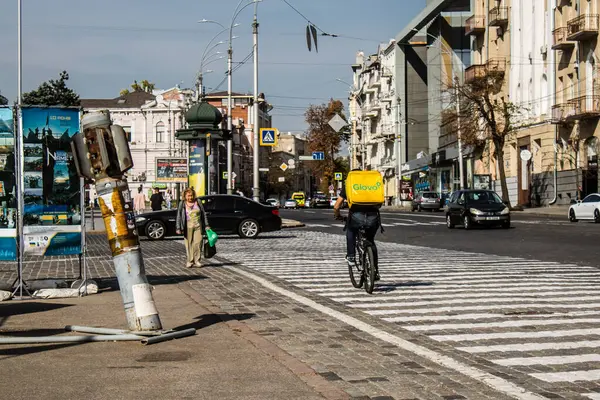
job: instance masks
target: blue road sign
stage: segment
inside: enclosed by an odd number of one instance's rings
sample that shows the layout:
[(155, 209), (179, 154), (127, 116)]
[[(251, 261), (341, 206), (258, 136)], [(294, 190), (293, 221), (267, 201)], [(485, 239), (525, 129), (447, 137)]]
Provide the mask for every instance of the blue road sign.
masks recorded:
[(275, 146), (277, 145), (277, 141), (278, 131), (276, 128), (261, 128), (260, 131), (260, 146)]
[(312, 152), (312, 159), (315, 160), (323, 160), (325, 159), (324, 154), (324, 152), (320, 151), (322, 152)]

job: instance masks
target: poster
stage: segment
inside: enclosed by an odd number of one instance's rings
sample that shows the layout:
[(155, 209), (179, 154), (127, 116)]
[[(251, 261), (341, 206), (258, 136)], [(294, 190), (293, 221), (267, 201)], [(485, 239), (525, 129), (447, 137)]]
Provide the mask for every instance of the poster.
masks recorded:
[(186, 183), (188, 180), (188, 166), (186, 158), (156, 158), (156, 182), (177, 182)]
[(16, 260), (17, 256), (16, 233), (16, 226), (17, 210), (16, 205), (15, 166), (14, 147), (15, 143), (13, 110), (8, 107), (0, 107), (0, 260)]
[(80, 182), (73, 160), (70, 144), (72, 136), (79, 132), (79, 110), (63, 108), (24, 108), (22, 112), (24, 200), (24, 250), (26, 254), (45, 255), (81, 254), (81, 225)]
[(205, 162), (206, 158), (205, 151), (205, 141), (203, 140), (189, 141), (189, 169), (188, 186), (195, 190), (197, 196), (202, 196), (206, 195), (205, 186), (206, 179), (205, 178)]

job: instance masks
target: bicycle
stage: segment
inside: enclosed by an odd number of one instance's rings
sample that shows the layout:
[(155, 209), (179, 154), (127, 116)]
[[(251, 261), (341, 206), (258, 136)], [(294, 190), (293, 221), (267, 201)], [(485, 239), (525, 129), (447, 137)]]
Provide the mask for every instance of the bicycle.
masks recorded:
[[(356, 242), (355, 246), (356, 252), (355, 265), (348, 265), (350, 278), (352, 285), (356, 288), (360, 288), (364, 286), (365, 291), (369, 294), (372, 294), (377, 273), (377, 263), (374, 252), (374, 247), (373, 243), (366, 239), (365, 227), (361, 226), (358, 231), (356, 238)], [(358, 272), (358, 278), (354, 275)], [(345, 222), (348, 220), (344, 217)]]

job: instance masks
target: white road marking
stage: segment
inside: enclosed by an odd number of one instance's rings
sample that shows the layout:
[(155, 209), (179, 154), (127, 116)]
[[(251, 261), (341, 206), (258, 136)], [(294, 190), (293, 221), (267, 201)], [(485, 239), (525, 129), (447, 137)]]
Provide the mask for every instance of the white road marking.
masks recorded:
[(596, 370), (578, 371), (565, 372), (543, 373), (535, 373), (529, 374), (538, 379), (548, 382), (566, 382), (589, 381), (593, 381), (598, 380), (598, 377), (600, 377), (600, 369), (594, 369)]
[(506, 366), (520, 366), (543, 365), (557, 365), (592, 362), (600, 362), (600, 354), (581, 354), (574, 356), (552, 356), (532, 357), (512, 358), (508, 358), (492, 360), (495, 364)]
[(510, 352), (515, 351), (521, 352), (547, 350), (572, 349), (583, 348), (596, 348), (600, 347), (600, 340), (594, 341), (586, 341), (564, 342), (534, 343), (521, 343), (505, 345), (474, 346), (466, 347), (457, 347), (458, 350), (470, 353)]
[(305, 297), (282, 288), (260, 277), (248, 272), (230, 267), (225, 267), (232, 269), (236, 272), (259, 283), (270, 290), (285, 296), (297, 302), (305, 305), (371, 335), (376, 338), (394, 345), (404, 350), (425, 358), (439, 365), (453, 370), (485, 384), (498, 391), (522, 400), (537, 399), (544, 399), (544, 397), (520, 387), (509, 381), (473, 367), (393, 335), (343, 313), (322, 305)]
[[(424, 331), (447, 330), (477, 329), (494, 328), (510, 328), (526, 326), (558, 325), (575, 324), (600, 324), (600, 318), (580, 318), (578, 319), (559, 319), (537, 320), (520, 320), (493, 322), (454, 324), (422, 325), (409, 326), (411, 325), (401, 326), (405, 329), (412, 331)], [(394, 322), (394, 318), (383, 318), (387, 321)]]
[(505, 332), (497, 333), (475, 334), (440, 335), (432, 335), (431, 338), (437, 341), (477, 341), (484, 340), (507, 339), (535, 338), (554, 337), (581, 336), (600, 336), (600, 329), (574, 329), (572, 330), (535, 331)]
[(600, 400), (600, 393), (587, 393), (582, 395), (585, 396), (592, 400)]

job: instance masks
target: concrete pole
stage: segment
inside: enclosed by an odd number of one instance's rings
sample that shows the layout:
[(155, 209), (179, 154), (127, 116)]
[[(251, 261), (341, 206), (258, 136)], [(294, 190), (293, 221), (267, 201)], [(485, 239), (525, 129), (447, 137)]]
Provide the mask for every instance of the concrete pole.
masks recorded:
[(396, 174), (397, 182), (397, 192), (396, 205), (401, 206), (401, 193), (402, 173), (401, 140), (400, 129), (401, 125), (401, 121), (400, 102), (397, 102), (396, 107), (396, 135), (395, 142), (396, 160), (396, 164), (397, 176)]
[(259, 25), (257, 21), (257, 7), (258, 3), (255, 3), (255, 10), (253, 24), (253, 35), (254, 49), (253, 53), (254, 63), (254, 102), (253, 106), (254, 116), (254, 124), (253, 128), (254, 133), (253, 144), (253, 200), (259, 201), (260, 197), (259, 176), (259, 136), (260, 132), (259, 119), (258, 88), (258, 29)]
[[(230, 32), (228, 55), (228, 113), (227, 128), (229, 132), (229, 135), (232, 135), (232, 42), (232, 37)], [(227, 142), (227, 194), (233, 194), (233, 136)]]
[[(108, 177), (105, 172), (93, 164), (97, 196), (106, 230), (125, 311), (128, 326), (131, 331), (151, 331), (162, 330), (162, 325), (152, 295), (152, 287), (147, 280), (138, 236), (135, 225), (135, 217), (133, 211), (133, 204), (127, 181), (121, 177)], [(98, 143), (98, 135), (109, 136), (110, 128), (110, 117), (107, 111), (85, 114), (82, 119), (82, 125), (87, 146), (91, 147)], [(96, 163), (99, 153), (90, 154), (88, 149), (89, 159)], [(108, 160), (101, 160), (101, 164)], [(111, 160), (112, 165), (116, 160)]]

